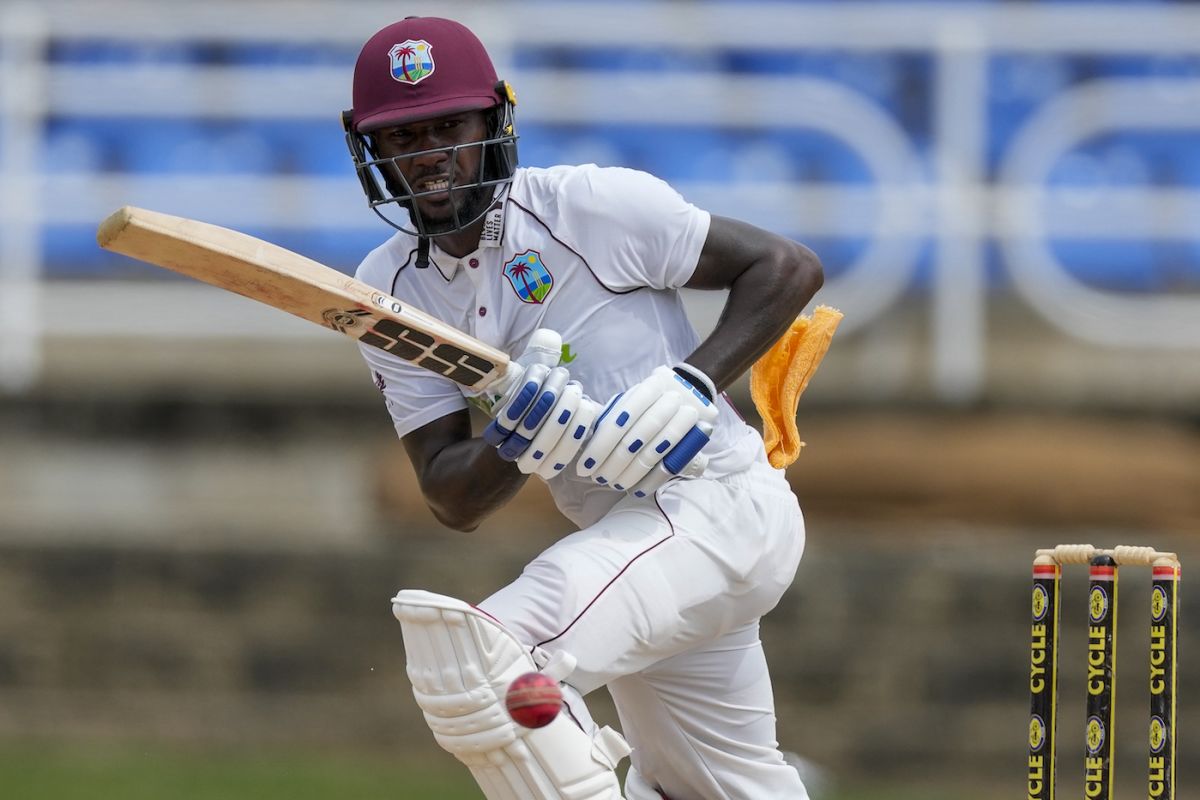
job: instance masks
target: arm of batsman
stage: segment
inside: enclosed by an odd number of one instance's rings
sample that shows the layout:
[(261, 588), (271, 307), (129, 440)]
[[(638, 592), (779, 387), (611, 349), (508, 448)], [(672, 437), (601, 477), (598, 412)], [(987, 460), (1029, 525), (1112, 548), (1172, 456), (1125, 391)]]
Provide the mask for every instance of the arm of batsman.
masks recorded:
[(532, 335), (524, 352), (509, 367), (507, 374), (494, 388), (489, 388), (484, 397), (493, 419), (483, 433), (483, 438), (498, 450), (502, 459), (515, 462), (522, 473), (549, 479), (563, 469), (577, 454), (599, 412), (599, 406), (584, 396), (581, 385), (571, 380), (565, 368), (557, 366), (561, 355), (561, 336), (550, 329), (539, 329)]
[(703, 471), (706, 458), (689, 469), (709, 440), (718, 413), (715, 404), (669, 366), (659, 366), (645, 380), (613, 399), (601, 416), (577, 463), (578, 474), (619, 490), (629, 490), (639, 497), (651, 493), (672, 477), (693, 475)]

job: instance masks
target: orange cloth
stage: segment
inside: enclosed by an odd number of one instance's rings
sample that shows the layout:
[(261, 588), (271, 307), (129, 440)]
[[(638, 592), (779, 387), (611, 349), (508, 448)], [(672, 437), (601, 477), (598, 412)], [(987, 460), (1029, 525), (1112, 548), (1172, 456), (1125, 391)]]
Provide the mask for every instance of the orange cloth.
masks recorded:
[(769, 462), (778, 469), (788, 466), (796, 460), (805, 442), (800, 441), (796, 421), (796, 415), (799, 399), (828, 349), (835, 331), (843, 316), (839, 310), (823, 305), (816, 308), (811, 318), (799, 317), (776, 343), (752, 366), (750, 379), (751, 397), (763, 421), (765, 446)]

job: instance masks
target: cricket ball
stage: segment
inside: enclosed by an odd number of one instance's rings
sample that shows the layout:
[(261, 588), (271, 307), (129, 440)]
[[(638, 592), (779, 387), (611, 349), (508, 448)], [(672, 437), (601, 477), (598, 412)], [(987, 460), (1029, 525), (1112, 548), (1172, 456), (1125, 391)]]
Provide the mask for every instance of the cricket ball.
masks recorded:
[(563, 700), (561, 688), (555, 680), (541, 672), (529, 672), (518, 677), (510, 684), (506, 696), (506, 707), (512, 719), (517, 723), (528, 728), (539, 728), (548, 725), (559, 713)]

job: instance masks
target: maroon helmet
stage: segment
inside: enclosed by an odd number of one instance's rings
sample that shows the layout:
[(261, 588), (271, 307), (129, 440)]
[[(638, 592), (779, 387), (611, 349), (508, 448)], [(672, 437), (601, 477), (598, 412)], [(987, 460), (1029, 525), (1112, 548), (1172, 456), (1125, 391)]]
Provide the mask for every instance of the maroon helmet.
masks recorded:
[[(487, 210), (498, 187), (510, 184), (517, 163), (513, 109), (516, 99), (509, 84), (498, 79), (491, 60), (481, 41), (466, 27), (455, 21), (434, 17), (410, 17), (381, 29), (366, 42), (358, 57), (353, 76), (353, 108), (342, 113), (347, 140), (361, 183), (372, 207), (388, 224), (423, 237), (458, 231), (479, 219)], [(455, 209), (453, 224), (449, 229), (432, 231), (412, 201), (418, 196), (389, 159), (379, 159), (371, 134), (379, 129), (467, 111), (489, 110), (487, 139), (455, 146), (482, 148), (479, 174), (452, 176), (452, 190), (471, 196), (470, 208)], [(414, 231), (387, 218), (378, 208), (391, 202), (406, 208)], [(437, 148), (451, 152), (455, 147)]]

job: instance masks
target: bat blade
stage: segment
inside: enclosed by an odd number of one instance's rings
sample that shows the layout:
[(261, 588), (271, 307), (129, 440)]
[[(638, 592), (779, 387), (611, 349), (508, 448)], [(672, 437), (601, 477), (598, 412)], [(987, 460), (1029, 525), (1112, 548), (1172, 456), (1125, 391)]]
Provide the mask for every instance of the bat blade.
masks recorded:
[(509, 359), (506, 354), (409, 305), (362, 282), (292, 251), (240, 232), (208, 223), (126, 205), (109, 216), (100, 225), (96, 237), (101, 248), (162, 267), (263, 303), (351, 337), (472, 388), (481, 389), (505, 375)]

